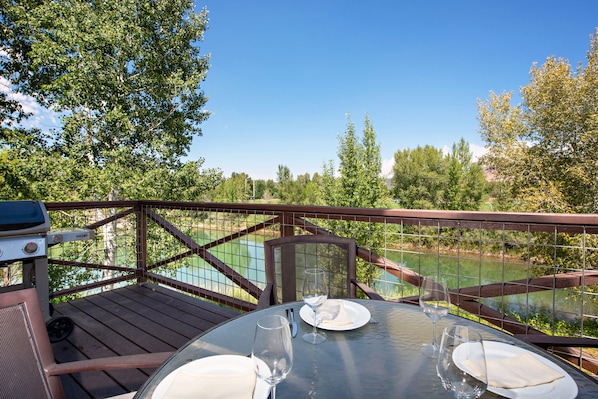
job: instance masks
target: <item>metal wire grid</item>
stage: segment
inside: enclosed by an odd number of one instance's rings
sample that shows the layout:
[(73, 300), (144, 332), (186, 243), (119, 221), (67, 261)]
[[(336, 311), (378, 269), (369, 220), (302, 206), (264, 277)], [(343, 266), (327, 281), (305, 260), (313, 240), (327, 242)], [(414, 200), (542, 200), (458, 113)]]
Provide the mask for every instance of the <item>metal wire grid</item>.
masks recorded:
[[(552, 233), (533, 225), (519, 226), (515, 229), (509, 224), (488, 230), (481, 222), (411, 220), (343, 215), (292, 213), (293, 226), (297, 234), (309, 234), (321, 230), (337, 235), (355, 237), (361, 247), (382, 256), (388, 261), (389, 269), (398, 265), (422, 275), (443, 275), (449, 280), (449, 288), (456, 289), (524, 280), (543, 275), (552, 275), (566, 271), (583, 273), (594, 268), (591, 262), (597, 258), (596, 237), (589, 233), (571, 234), (560, 233), (562, 226), (553, 226)], [(154, 211), (203, 248), (202, 256), (194, 255), (185, 256), (155, 268), (153, 272), (212, 291), (253, 301), (233, 282), (217, 271), (204, 258), (212, 256), (229, 265), (260, 288), (265, 287), (263, 241), (280, 236), (280, 231), (290, 225), (270, 225), (261, 229), (261, 224), (276, 217), (276, 213), (237, 209), (217, 209), (189, 207), (180, 209), (161, 208)], [(484, 304), (514, 317), (523, 324), (532, 324), (541, 316), (550, 326), (552, 332), (557, 334), (562, 323), (579, 324), (578, 336), (584, 335), (584, 324), (597, 322), (595, 304), (598, 300), (594, 287), (582, 285), (578, 288), (563, 290), (546, 290), (541, 294), (531, 292), (542, 287), (523, 281), (509, 284), (522, 286), (524, 292), (516, 297), (506, 294), (484, 299)], [(51, 249), (51, 257), (100, 264), (114, 264), (134, 269), (136, 265), (137, 254), (135, 214), (131, 214), (112, 222), (111, 228), (98, 229), (93, 241), (61, 244)], [(188, 252), (189, 248), (155, 223), (147, 222), (147, 259), (149, 265), (158, 265), (163, 261)], [(418, 294), (418, 288), (401, 280), (383, 267), (367, 283), (388, 299), (397, 299)], [(78, 227), (90, 225), (108, 216), (110, 212), (87, 209), (52, 212), (52, 227)], [(121, 272), (86, 271), (86, 281), (100, 281)], [(115, 235), (112, 261), (106, 259), (106, 238), (111, 234)], [(125, 209), (116, 209), (111, 212), (120, 212)]]
[(183, 283), (236, 298), (256, 303), (257, 299), (249, 295), (234, 282), (218, 271), (210, 262), (218, 261), (233, 267), (240, 274), (262, 289), (266, 284), (264, 264), (263, 240), (275, 237), (276, 232), (266, 229), (252, 229), (274, 217), (271, 213), (257, 213), (232, 209), (227, 211), (204, 208), (189, 208), (187, 209), (161, 209), (156, 212), (176, 227), (184, 235), (191, 238), (198, 247), (197, 253), (192, 254), (193, 249), (166, 233), (158, 226), (148, 224), (148, 236), (150, 231), (163, 231), (159, 240), (148, 240), (148, 264), (157, 264), (166, 259), (172, 259), (178, 255), (185, 255), (180, 258), (150, 271), (157, 274), (172, 278)]
[[(597, 234), (586, 232), (567, 233), (567, 226), (504, 223), (489, 227), (485, 223), (459, 220), (406, 219), (344, 214), (340, 215), (293, 212), (279, 224), (268, 222), (279, 216), (279, 212), (244, 209), (212, 209), (208, 207), (168, 208), (150, 208), (202, 248), (202, 255), (184, 255), (191, 249), (154, 221), (147, 221), (147, 264), (157, 266), (151, 271), (187, 284), (250, 301), (256, 301), (204, 259), (212, 256), (233, 268), (261, 289), (265, 286), (263, 241), (280, 236), (284, 229), (292, 228), (296, 234), (328, 233), (356, 238), (360, 247), (383, 257), (384, 261), (375, 268), (379, 273), (372, 275), (366, 283), (390, 300), (418, 295), (419, 289), (391, 272), (398, 266), (422, 275), (442, 275), (448, 279), (449, 288), (454, 289), (492, 285), (521, 287), (522, 293), (516, 296), (504, 292), (491, 298), (480, 299), (484, 305), (502, 312), (523, 326), (548, 326), (547, 333), (574, 336), (588, 336), (587, 330), (598, 325), (598, 290), (584, 281), (584, 274), (594, 270), (598, 261)], [(82, 263), (80, 267), (51, 266), (51, 289), (55, 291), (76, 284), (103, 281), (125, 273), (113, 270), (98, 270), (84, 266), (97, 264), (135, 269), (141, 255), (137, 240), (138, 221), (134, 212), (97, 228), (94, 240), (55, 245), (50, 250), (50, 258)], [(126, 212), (127, 208), (103, 209), (58, 210), (50, 213), (52, 228), (89, 226), (111, 215)], [(540, 276), (552, 276), (565, 272), (580, 273), (580, 287), (561, 289), (539, 285), (527, 280)], [(453, 313), (483, 321), (480, 314), (468, 313), (455, 307)], [(373, 264), (366, 259), (359, 267), (366, 268)], [(494, 321), (500, 328), (502, 320), (498, 318)], [(586, 351), (582, 351), (580, 357), (586, 356)], [(474, 297), (482, 296), (480, 291)]]
[[(94, 238), (90, 240), (68, 242), (52, 245), (49, 249), (49, 258), (50, 288), (51, 292), (69, 288), (75, 285), (99, 283), (108, 279), (120, 277), (128, 272), (115, 270), (115, 267), (126, 268), (133, 272), (136, 266), (136, 228), (135, 215), (131, 214), (102, 225), (94, 230)], [(55, 212), (50, 212), (51, 229), (85, 228), (125, 210), (118, 208), (109, 208), (103, 209), (96, 208), (92, 209), (72, 209)], [(52, 259), (70, 262), (69, 266), (58, 264), (52, 264)], [(131, 283), (123, 282), (103, 288), (107, 289)], [(103, 265), (107, 269), (97, 269), (96, 265)], [(89, 293), (97, 292), (100, 288), (91, 290)]]

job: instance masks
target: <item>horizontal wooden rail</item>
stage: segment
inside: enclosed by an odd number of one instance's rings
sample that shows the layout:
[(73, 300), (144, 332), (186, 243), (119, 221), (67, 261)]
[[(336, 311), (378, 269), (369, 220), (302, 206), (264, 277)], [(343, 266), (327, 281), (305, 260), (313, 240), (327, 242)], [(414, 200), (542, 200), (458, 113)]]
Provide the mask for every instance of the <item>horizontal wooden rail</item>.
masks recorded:
[(445, 227), (456, 227), (511, 230), (518, 231), (541, 231), (598, 234), (598, 214), (556, 214), (534, 213), (495, 212), (418, 210), (338, 207), (261, 204), (181, 202), (144, 200), (142, 201), (112, 201), (66, 202), (62, 203), (52, 202), (45, 203), (47, 211), (58, 210), (91, 209), (98, 208), (133, 208), (142, 206), (152, 208), (177, 209), (183, 210), (196, 209), (208, 212), (246, 212), (258, 214), (273, 214), (292, 213), (312, 218), (326, 218), (332, 220), (347, 220), (381, 222), (399, 224), (409, 222), (416, 225), (425, 220), (441, 221), (446, 222)]

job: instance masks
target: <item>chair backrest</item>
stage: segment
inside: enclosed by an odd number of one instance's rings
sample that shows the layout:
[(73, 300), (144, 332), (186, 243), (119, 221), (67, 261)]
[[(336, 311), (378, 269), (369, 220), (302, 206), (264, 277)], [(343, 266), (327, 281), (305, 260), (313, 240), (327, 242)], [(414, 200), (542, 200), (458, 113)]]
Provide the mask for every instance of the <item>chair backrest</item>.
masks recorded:
[(304, 269), (309, 268), (321, 268), (327, 272), (330, 298), (355, 298), (356, 290), (351, 280), (356, 278), (356, 243), (354, 239), (329, 235), (299, 235), (297, 236), (288, 236), (264, 242), (266, 277), (268, 283), (272, 284), (277, 303), (291, 302), (301, 299)]
[(55, 363), (54, 358), (45, 323), (35, 289), (31, 288), (0, 294), (0, 370), (2, 377), (2, 383), (0, 383), (0, 398), (63, 398), (64, 394), (59, 376), (48, 377), (44, 367)]

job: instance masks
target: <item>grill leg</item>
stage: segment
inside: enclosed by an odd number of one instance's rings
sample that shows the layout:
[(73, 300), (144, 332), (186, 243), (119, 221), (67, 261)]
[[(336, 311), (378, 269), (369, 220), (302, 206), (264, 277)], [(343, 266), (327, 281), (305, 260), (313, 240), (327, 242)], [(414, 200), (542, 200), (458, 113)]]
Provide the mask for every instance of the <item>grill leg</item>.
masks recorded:
[(26, 274), (31, 276), (30, 286), (34, 286), (37, 292), (45, 322), (49, 320), (51, 316), (49, 302), (49, 288), (48, 265), (47, 257), (43, 257), (41, 258), (36, 258), (31, 260), (23, 261), (23, 268), (24, 274), (23, 279), (25, 284), (25, 270), (30, 270), (31, 272)]

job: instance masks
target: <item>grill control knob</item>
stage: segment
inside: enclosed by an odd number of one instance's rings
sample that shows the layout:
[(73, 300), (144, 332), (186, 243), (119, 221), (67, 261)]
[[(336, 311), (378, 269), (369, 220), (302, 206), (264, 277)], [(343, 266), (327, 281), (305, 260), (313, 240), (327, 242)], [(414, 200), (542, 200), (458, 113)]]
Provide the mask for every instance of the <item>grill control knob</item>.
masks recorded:
[(23, 251), (27, 254), (33, 254), (37, 252), (39, 248), (37, 243), (33, 242), (29, 242), (24, 246)]

